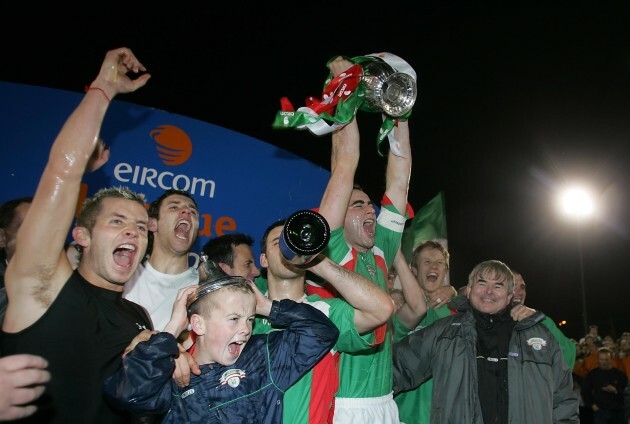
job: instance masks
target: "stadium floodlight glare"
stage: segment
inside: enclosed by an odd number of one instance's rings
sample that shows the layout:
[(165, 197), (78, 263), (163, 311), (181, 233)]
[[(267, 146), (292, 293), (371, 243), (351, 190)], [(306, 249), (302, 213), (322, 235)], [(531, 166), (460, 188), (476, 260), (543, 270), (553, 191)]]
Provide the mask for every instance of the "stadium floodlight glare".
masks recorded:
[(568, 218), (579, 221), (595, 215), (595, 204), (592, 196), (586, 188), (578, 186), (571, 186), (562, 191), (559, 198), (559, 207), (562, 213)]
[(558, 206), (564, 217), (573, 222), (576, 230), (579, 259), (579, 269), (582, 303), (582, 321), (584, 334), (587, 334), (588, 330), (587, 301), (584, 267), (582, 232), (582, 228), (586, 223), (588, 219), (594, 216), (596, 212), (595, 201), (589, 190), (582, 186), (576, 185), (566, 187), (561, 191), (558, 199)]

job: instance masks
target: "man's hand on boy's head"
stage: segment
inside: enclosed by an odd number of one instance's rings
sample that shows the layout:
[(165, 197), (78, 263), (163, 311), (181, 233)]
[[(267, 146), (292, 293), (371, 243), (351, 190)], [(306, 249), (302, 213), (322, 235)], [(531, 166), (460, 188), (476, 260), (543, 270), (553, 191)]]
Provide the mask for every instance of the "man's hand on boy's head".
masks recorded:
[(170, 333), (177, 338), (182, 332), (188, 328), (188, 317), (187, 304), (189, 297), (193, 295), (199, 286), (197, 285), (191, 285), (179, 290), (174, 304), (170, 321), (165, 327), (163, 331)]
[[(164, 331), (178, 336), (188, 328), (188, 319), (187, 304), (189, 299), (195, 292), (200, 285), (191, 285), (179, 290), (173, 308), (171, 319), (165, 328)], [(191, 373), (198, 375), (202, 374), (200, 368), (197, 362), (181, 343), (178, 343), (179, 355), (174, 358), (175, 364), (175, 368), (172, 377), (176, 384), (180, 387), (187, 387), (190, 383), (190, 377)]]

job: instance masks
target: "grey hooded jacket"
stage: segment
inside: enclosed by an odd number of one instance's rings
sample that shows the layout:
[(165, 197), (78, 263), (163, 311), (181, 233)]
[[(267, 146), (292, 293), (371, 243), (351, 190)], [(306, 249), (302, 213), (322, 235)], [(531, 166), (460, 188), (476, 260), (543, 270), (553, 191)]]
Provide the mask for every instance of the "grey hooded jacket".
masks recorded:
[[(431, 410), (431, 423), (442, 424), (452, 423), (457, 424), (465, 423), (484, 424), (478, 396), (477, 365), (476, 353), (477, 339), (474, 317), (469, 302), (464, 298), (458, 298), (448, 306), (456, 308), (458, 313), (441, 319), (429, 326), (410, 335), (394, 345), (393, 362), (394, 394), (417, 387), (428, 378), (433, 378), (433, 392)], [(566, 366), (557, 340), (542, 323), (545, 315), (539, 311), (517, 323), (512, 333), (508, 352), (509, 424), (579, 423), (579, 399), (573, 389), (572, 372)]]

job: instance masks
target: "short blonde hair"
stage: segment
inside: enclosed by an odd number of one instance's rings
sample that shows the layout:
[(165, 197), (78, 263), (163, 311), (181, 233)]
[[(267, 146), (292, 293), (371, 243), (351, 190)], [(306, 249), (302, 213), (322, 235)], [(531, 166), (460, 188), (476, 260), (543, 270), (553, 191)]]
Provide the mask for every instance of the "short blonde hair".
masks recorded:
[(445, 262), (446, 270), (448, 270), (450, 265), (450, 257), (449, 253), (445, 247), (439, 242), (434, 240), (427, 240), (416, 246), (412, 254), (411, 261), (411, 267), (416, 267), (418, 263), (418, 259), (422, 250), (427, 249), (435, 249), (440, 251), (445, 258)]
[(98, 190), (93, 196), (85, 200), (76, 222), (76, 225), (80, 227), (84, 227), (91, 231), (94, 227), (99, 212), (100, 212), (103, 200), (107, 198), (120, 198), (134, 201), (146, 208), (145, 198), (143, 194), (136, 193), (126, 187), (111, 187)]
[[(205, 318), (209, 317), (212, 311), (217, 306), (215, 299), (217, 293), (226, 291), (239, 292), (250, 295), (255, 301), (255, 294), (249, 282), (245, 279), (241, 277), (229, 277), (207, 284), (201, 284), (195, 294), (198, 298), (194, 298), (188, 307), (188, 316), (197, 314)], [(211, 291), (203, 293), (204, 286), (209, 287)]]

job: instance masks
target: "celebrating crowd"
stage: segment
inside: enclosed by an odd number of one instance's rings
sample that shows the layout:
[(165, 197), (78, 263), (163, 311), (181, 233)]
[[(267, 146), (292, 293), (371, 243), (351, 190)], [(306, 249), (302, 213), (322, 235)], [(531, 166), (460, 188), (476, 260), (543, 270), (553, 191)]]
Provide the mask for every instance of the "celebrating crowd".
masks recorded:
[[(191, 267), (188, 259), (199, 232), (199, 212), (192, 194), (170, 189), (148, 204), (143, 196), (123, 187), (105, 187), (85, 201), (73, 227), (82, 176), (106, 163), (111, 153), (100, 138), (100, 130), (112, 98), (145, 87), (151, 76), (129, 48), (119, 48), (107, 52), (99, 73), (56, 137), (34, 196), (7, 202), (0, 208), (0, 241), (5, 255), (4, 286), (0, 292), (0, 420), (41, 423), (215, 423), (567, 423), (580, 422), (587, 407), (593, 423), (630, 423), (624, 407), (630, 365), (617, 351), (627, 352), (630, 340), (622, 339), (617, 350), (589, 334), (588, 351), (576, 348), (544, 313), (525, 306), (526, 292), (523, 277), (503, 262), (490, 258), (475, 266), (461, 295), (444, 283), (450, 260), (448, 251), (437, 241), (427, 241), (415, 247), (410, 265), (399, 250), (406, 220), (414, 214), (407, 201), (412, 165), (409, 122), (399, 119), (390, 135), (397, 148), (388, 153), (383, 195), (378, 216), (373, 200), (353, 181), (359, 162), (359, 129), (356, 117), (332, 133), (330, 178), (317, 210), (330, 225), (330, 240), (324, 251), (300, 266), (283, 257), (281, 233), (286, 220), (274, 221), (261, 235), (227, 234), (210, 239), (202, 248), (202, 260)], [(353, 65), (341, 56), (328, 64), (334, 77), (339, 77)], [(260, 236), (260, 271), (250, 248)], [(398, 279), (400, 290), (393, 290), (393, 279)], [(70, 233), (74, 243), (65, 244)]]

